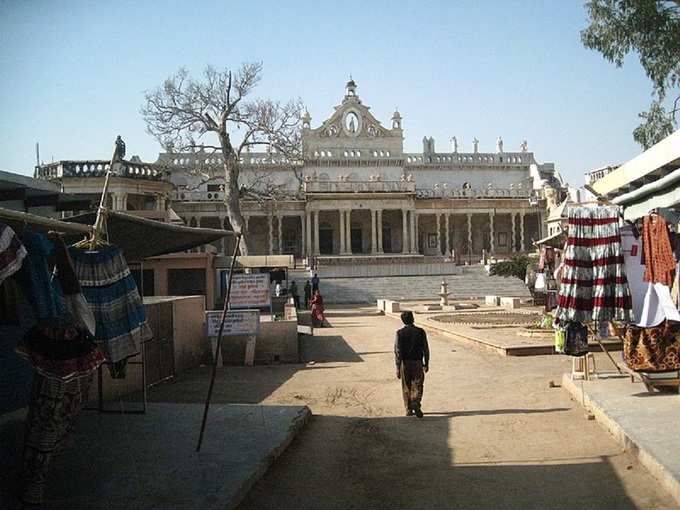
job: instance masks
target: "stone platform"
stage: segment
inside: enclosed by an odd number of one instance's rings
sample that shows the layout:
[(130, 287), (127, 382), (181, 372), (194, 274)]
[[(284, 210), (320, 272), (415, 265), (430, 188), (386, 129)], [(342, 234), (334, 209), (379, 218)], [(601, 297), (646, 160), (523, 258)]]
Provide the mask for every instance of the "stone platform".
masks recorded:
[(609, 375), (587, 381), (572, 381), (569, 373), (563, 375), (562, 385), (572, 396), (576, 402), (582, 403), (625, 449), (635, 456), (674, 498), (680, 506), (680, 457), (677, 452), (680, 441), (680, 405), (680, 395), (671, 393), (659, 393), (649, 394), (642, 383), (631, 383), (630, 376)]
[[(202, 404), (171, 404), (151, 403), (145, 415), (100, 414), (86, 411), (81, 414), (74, 433), (72, 446), (54, 460), (50, 473), (45, 508), (57, 510), (80, 508), (113, 510), (152, 509), (233, 509), (304, 426), (311, 414), (307, 406), (219, 405), (211, 406), (201, 453), (195, 452), (203, 410)], [(13, 429), (20, 430), (20, 421)]]

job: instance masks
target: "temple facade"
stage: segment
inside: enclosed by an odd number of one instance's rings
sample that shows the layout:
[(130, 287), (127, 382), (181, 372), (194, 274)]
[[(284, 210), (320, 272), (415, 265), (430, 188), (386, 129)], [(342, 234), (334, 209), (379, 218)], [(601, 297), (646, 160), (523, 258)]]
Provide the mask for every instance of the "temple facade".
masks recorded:
[[(539, 164), (524, 140), (517, 151), (505, 151), (500, 136), (494, 152), (478, 152), (478, 139), (473, 140), (472, 152), (462, 152), (455, 136), (448, 151), (436, 151), (434, 138), (423, 137), (422, 153), (403, 152), (402, 116), (397, 110), (384, 126), (359, 98), (355, 81), (348, 81), (343, 99), (329, 117), (316, 126), (307, 112), (302, 119), (302, 157), (294, 162), (275, 152), (249, 152), (242, 155), (240, 183), (242, 191), (241, 206), (246, 223), (250, 255), (292, 254), (299, 258), (312, 256), (342, 263), (360, 257), (378, 258), (401, 257), (450, 257), (452, 252), (459, 261), (477, 261), (483, 252), (503, 256), (532, 249), (532, 242), (545, 235), (544, 216), (561, 196), (563, 184), (552, 163)], [(143, 163), (134, 156), (123, 164), (123, 174), (112, 178), (110, 207), (165, 221), (182, 221), (191, 227), (230, 228), (224, 201), (224, 178), (219, 153), (199, 151), (179, 154), (161, 153), (155, 163)], [(108, 161), (62, 161), (36, 167), (36, 177), (59, 181), (65, 192), (86, 195), (95, 200), (102, 187)], [(218, 254), (231, 254), (233, 239), (227, 238), (214, 246)]]
[[(494, 153), (478, 152), (478, 140), (474, 140), (472, 152), (460, 152), (455, 136), (448, 152), (437, 152), (433, 138), (424, 137), (422, 153), (403, 152), (402, 114), (395, 110), (387, 127), (378, 121), (358, 96), (356, 83), (349, 81), (343, 99), (330, 116), (314, 128), (308, 112), (303, 117), (302, 139), (303, 161), (291, 162), (279, 154), (268, 152), (250, 152), (243, 155), (241, 177), (243, 190), (269, 190), (270, 199), (249, 199), (246, 191), (240, 204), (247, 224), (250, 254), (293, 254), (297, 257), (312, 256), (327, 258), (406, 256), (450, 256), (452, 251), (460, 261), (478, 260), (483, 251), (501, 256), (531, 249), (531, 243), (542, 236), (547, 202), (560, 193), (562, 182), (553, 164), (538, 164), (524, 141), (516, 152), (505, 152), (500, 137)], [(169, 168), (169, 179), (175, 188), (171, 195), (172, 208), (188, 225), (230, 228), (225, 207), (219, 154), (199, 152), (191, 154), (160, 154), (157, 164)], [(219, 168), (212, 177), (203, 170), (215, 165)], [(229, 243), (217, 247), (219, 252), (229, 253)]]

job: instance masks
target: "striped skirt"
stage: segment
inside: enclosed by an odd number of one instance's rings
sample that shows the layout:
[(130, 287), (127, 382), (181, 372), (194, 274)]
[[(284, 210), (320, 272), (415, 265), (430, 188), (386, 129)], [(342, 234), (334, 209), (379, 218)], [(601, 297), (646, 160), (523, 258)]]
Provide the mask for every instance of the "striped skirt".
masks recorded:
[(619, 227), (618, 207), (569, 208), (568, 217), (568, 237), (567, 246), (564, 256), (564, 267), (557, 301), (556, 318), (562, 321), (576, 321), (581, 322), (618, 320), (623, 321), (632, 321), (632, 305), (631, 296), (625, 272)]
[(83, 294), (95, 317), (96, 323), (95, 340), (101, 347), (109, 363), (116, 363), (139, 353), (141, 343), (150, 339), (153, 335), (146, 321), (145, 309), (133, 277), (119, 248), (111, 245), (102, 247), (94, 251), (82, 250), (71, 247), (69, 251), (72, 258), (75, 271), (82, 288)]

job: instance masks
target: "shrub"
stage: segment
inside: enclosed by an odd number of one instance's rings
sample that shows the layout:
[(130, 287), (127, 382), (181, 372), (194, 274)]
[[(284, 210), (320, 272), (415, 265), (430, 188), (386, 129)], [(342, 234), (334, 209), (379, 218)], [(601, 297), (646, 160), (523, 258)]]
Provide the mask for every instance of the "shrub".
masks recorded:
[(489, 272), (490, 275), (509, 277), (515, 277), (523, 281), (525, 280), (527, 268), (532, 261), (528, 255), (518, 255), (511, 258), (512, 259), (497, 262), (491, 265)]

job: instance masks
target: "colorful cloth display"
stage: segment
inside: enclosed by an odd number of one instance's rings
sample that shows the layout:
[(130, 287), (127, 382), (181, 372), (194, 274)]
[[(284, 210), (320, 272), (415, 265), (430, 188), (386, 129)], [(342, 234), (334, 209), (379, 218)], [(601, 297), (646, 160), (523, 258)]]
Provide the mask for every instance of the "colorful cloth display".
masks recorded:
[(23, 473), (22, 499), (25, 503), (40, 504), (43, 499), (47, 475), (51, 458), (59, 449), (70, 432), (84, 402), (87, 398), (92, 376), (74, 378), (67, 382), (57, 379), (45, 377), (38, 372), (34, 377), (32, 395), (26, 422), (26, 431), (23, 458)]
[(571, 321), (584, 322), (600, 320), (617, 320), (628, 321), (632, 319), (630, 292), (626, 277), (618, 223), (619, 219), (618, 208), (601, 206), (596, 208), (570, 208), (568, 214), (568, 239), (564, 257), (564, 265), (557, 302), (556, 318), (562, 321)]
[(90, 251), (73, 247), (69, 248), (75, 271), (82, 288), (84, 297), (94, 313), (96, 324), (95, 341), (101, 346), (108, 363), (116, 363), (139, 353), (141, 343), (150, 339), (153, 335), (146, 321), (145, 310), (135, 282), (130, 272), (126, 261), (119, 248), (109, 245)]
[(634, 326), (623, 326), (623, 355), (626, 363), (633, 371), (654, 372), (662, 372), (680, 370), (680, 324), (667, 321), (657, 327), (641, 328)]
[(655, 215), (646, 216), (643, 221), (644, 262), (645, 266), (644, 281), (652, 283), (660, 283), (670, 288), (673, 282), (673, 273), (675, 269), (676, 263), (670, 241), (667, 224), (663, 216)]
[(0, 285), (7, 278), (18, 271), (21, 267), (27, 252), (24, 246), (18, 238), (12, 228), (7, 225), (0, 223)]

